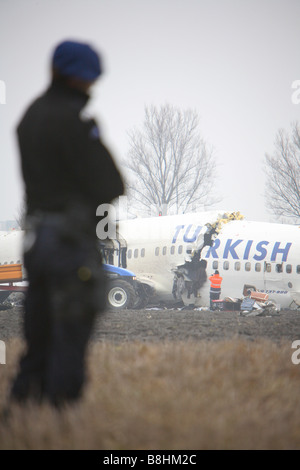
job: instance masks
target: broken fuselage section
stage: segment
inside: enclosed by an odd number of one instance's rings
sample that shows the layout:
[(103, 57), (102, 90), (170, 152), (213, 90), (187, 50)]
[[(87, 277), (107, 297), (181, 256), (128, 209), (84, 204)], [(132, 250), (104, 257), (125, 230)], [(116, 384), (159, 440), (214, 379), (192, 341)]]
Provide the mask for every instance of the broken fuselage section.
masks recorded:
[(192, 247), (188, 250), (184, 264), (180, 265), (173, 269), (174, 277), (172, 293), (175, 300), (182, 301), (186, 304), (197, 304), (197, 299), (201, 299), (201, 289), (208, 279), (207, 272), (207, 260), (202, 257), (202, 252), (205, 247), (212, 247), (223, 225), (233, 220), (242, 220), (243, 216), (238, 212), (224, 213), (218, 217), (215, 222), (207, 223), (201, 229), (197, 235), (197, 238)]
[(240, 299), (247, 294), (248, 286), (255, 291), (269, 294), (270, 299), (285, 308), (295, 308), (299, 305), (300, 279), (300, 226), (262, 222), (246, 221), (239, 212), (208, 211), (120, 221), (119, 230), (127, 244), (127, 257), (128, 269), (134, 272), (142, 285), (151, 291), (149, 298), (150, 303), (162, 303), (167, 304), (182, 301), (187, 305), (208, 307), (210, 300), (210, 283), (208, 277), (218, 269), (223, 280), (221, 287), (221, 299), (226, 297)]

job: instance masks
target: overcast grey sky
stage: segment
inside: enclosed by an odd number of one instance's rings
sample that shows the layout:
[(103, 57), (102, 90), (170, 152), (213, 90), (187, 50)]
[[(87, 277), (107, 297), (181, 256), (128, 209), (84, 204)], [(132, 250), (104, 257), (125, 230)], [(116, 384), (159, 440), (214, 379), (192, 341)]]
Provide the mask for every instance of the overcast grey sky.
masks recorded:
[(6, 85), (5, 104), (0, 104), (0, 220), (13, 219), (21, 202), (23, 189), (15, 137), (15, 127), (26, 107), (49, 84), (49, 65), (52, 52), (57, 43), (65, 39), (76, 39), (90, 42), (103, 54), (105, 73), (95, 87), (90, 109), (101, 125), (103, 139), (110, 148), (119, 163), (128, 151), (128, 130), (142, 124), (145, 106), (169, 103), (183, 109), (192, 108), (199, 113), (202, 136), (214, 149), (218, 165), (218, 177), (214, 191), (223, 198), (218, 208), (241, 211), (250, 220), (275, 220), (267, 212), (264, 199), (265, 179), (263, 169), (264, 154), (273, 152), (275, 135), (280, 127), (289, 130), (292, 122), (300, 119), (300, 105), (292, 102), (292, 83), (300, 78), (300, 0), (0, 0), (0, 78)]

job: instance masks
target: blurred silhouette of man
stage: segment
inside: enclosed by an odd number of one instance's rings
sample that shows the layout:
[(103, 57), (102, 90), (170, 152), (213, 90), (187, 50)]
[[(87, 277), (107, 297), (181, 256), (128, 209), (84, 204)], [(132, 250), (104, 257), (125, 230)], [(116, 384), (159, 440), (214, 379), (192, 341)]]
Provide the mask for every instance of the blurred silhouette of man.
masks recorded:
[(96, 208), (103, 203), (108, 203), (124, 192), (123, 181), (111, 155), (100, 139), (98, 126), (94, 119), (87, 118), (82, 111), (89, 99), (89, 89), (102, 73), (101, 57), (89, 44), (73, 41), (64, 41), (55, 48), (52, 60), (52, 82), (46, 92), (31, 104), (20, 121), (17, 131), (23, 177), (25, 185), (27, 207), (26, 228), (24, 244), (24, 263), (29, 283), (25, 301), (24, 330), (26, 349), (20, 361), (19, 371), (12, 386), (11, 396), (14, 401), (23, 402), (32, 399), (36, 401), (46, 400), (58, 407), (80, 397), (85, 383), (85, 362), (86, 350), (96, 315), (105, 308), (104, 280), (96, 232)]

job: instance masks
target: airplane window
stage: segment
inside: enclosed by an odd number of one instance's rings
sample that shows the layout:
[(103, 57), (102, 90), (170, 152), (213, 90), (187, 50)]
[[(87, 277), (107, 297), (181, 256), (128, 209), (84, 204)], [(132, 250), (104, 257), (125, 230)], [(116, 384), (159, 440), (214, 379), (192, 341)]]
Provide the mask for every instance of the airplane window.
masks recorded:
[(300, 265), (297, 265), (296, 271), (298, 275), (299, 273), (300, 275)]
[(261, 270), (261, 263), (256, 263), (255, 266), (255, 270), (256, 272), (260, 272)]
[(159, 254), (159, 247), (156, 247), (155, 250), (155, 256), (158, 256)]
[(134, 252), (134, 258), (137, 258), (138, 256), (138, 249), (135, 249)]
[(132, 251), (130, 248), (127, 253), (127, 257), (130, 259), (132, 256)]
[(215, 270), (219, 269), (218, 268), (218, 261), (213, 261), (212, 268)]
[(162, 252), (163, 255), (166, 255), (167, 249), (166, 245), (165, 247), (164, 245)]
[(292, 265), (288, 264), (286, 266), (286, 273), (292, 273)]
[(181, 246), (180, 244), (178, 247), (178, 254), (182, 254), (183, 248), (182, 244)]
[(265, 269), (263, 269), (267, 272), (271, 272), (271, 264), (269, 263), (265, 263)]
[(176, 246), (172, 245), (170, 251), (171, 254), (174, 254), (175, 252), (175, 247)]
[(250, 271), (251, 269), (251, 263), (250, 262), (246, 262), (245, 265), (245, 271)]
[(235, 270), (239, 271), (240, 269), (240, 262), (236, 262), (234, 268)]
[(224, 261), (223, 265), (223, 269), (226, 270), (230, 269), (229, 268), (229, 262), (228, 261)]
[(141, 257), (144, 257), (145, 255), (145, 248), (142, 248), (141, 251)]
[(276, 270), (279, 274), (280, 273), (283, 271), (282, 264), (277, 264), (276, 266)]

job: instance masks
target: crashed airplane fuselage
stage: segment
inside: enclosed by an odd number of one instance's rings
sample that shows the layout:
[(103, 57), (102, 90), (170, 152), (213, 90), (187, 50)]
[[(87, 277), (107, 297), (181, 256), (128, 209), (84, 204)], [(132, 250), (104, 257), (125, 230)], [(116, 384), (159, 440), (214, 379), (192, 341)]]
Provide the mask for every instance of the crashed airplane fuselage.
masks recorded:
[(153, 299), (162, 301), (183, 300), (185, 304), (193, 304), (197, 306), (208, 306), (210, 285), (208, 278), (217, 268), (223, 278), (221, 297), (243, 298), (248, 289), (267, 293), (270, 299), (282, 307), (297, 308), (300, 304), (300, 226), (245, 221), (240, 213), (227, 213), (219, 210), (207, 212), (128, 220), (119, 223), (119, 231), (127, 243), (127, 264), (129, 269), (135, 272), (139, 279), (155, 293)]

